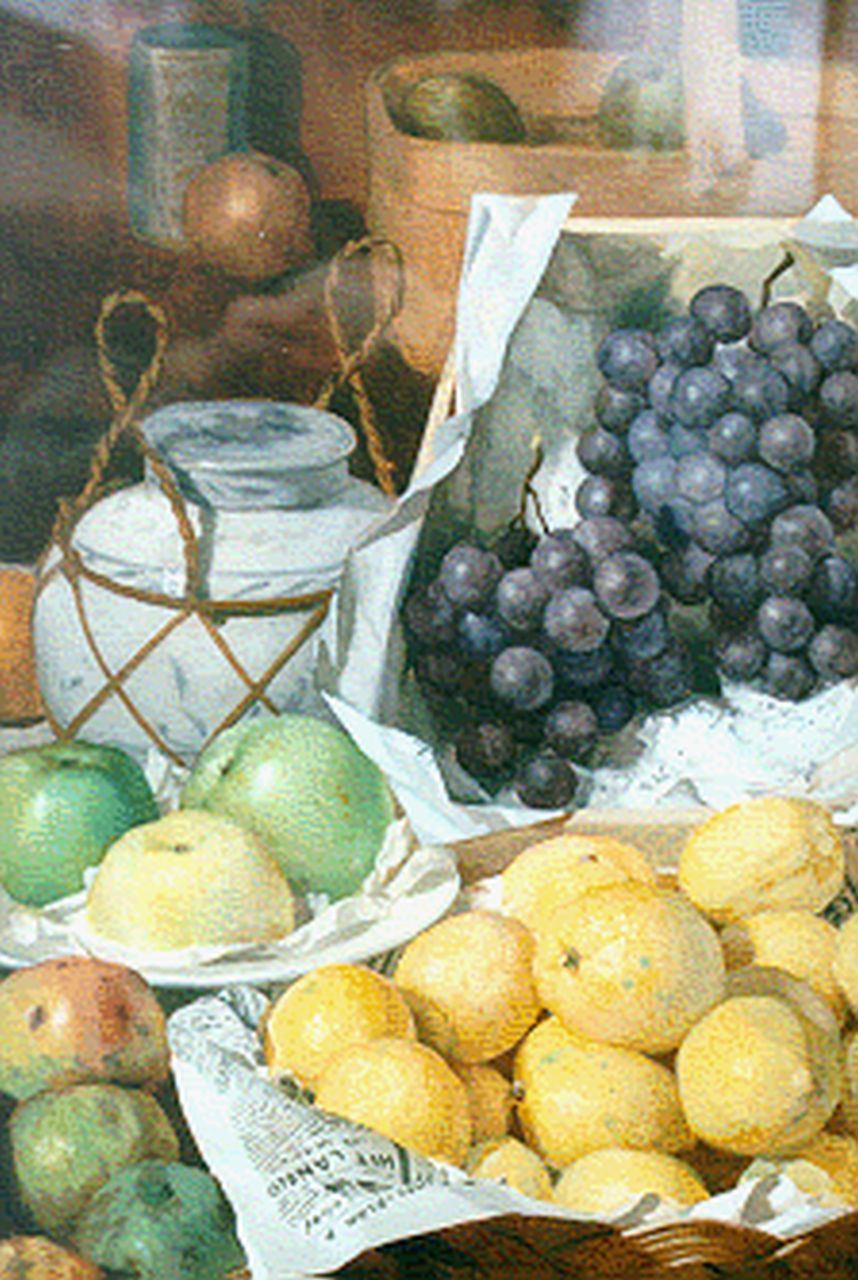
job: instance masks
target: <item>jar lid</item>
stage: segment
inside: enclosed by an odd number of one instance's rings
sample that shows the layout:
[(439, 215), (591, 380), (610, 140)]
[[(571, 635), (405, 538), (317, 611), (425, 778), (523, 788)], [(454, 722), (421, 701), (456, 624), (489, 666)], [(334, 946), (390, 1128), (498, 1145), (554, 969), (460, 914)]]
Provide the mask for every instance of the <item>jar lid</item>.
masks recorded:
[(309, 406), (261, 399), (177, 402), (148, 415), (140, 425), (146, 439), (169, 466), (184, 497), (199, 504), (224, 509), (314, 506), (335, 496), (348, 481), (347, 461), (357, 442), (351, 425), (335, 414)]

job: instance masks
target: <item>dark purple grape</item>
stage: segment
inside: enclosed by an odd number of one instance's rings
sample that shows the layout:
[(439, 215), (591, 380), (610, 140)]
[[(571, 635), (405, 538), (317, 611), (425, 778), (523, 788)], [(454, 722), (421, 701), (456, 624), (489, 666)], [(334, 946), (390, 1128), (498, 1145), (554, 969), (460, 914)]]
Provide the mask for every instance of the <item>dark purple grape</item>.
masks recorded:
[(623, 660), (632, 663), (649, 659), (657, 656), (667, 648), (672, 638), (670, 626), (664, 609), (657, 605), (653, 610), (631, 623), (617, 623), (612, 632), (612, 644)]
[(596, 362), (600, 371), (607, 380), (624, 389), (644, 390), (658, 365), (659, 359), (654, 340), (651, 334), (642, 330), (622, 328), (613, 331), (601, 342), (596, 352)]
[(758, 448), (760, 456), (769, 466), (780, 472), (796, 472), (807, 466), (813, 457), (815, 445), (815, 433), (806, 421), (797, 414), (786, 413), (768, 419), (759, 427)]
[(551, 701), (554, 683), (553, 669), (544, 654), (528, 646), (511, 646), (500, 653), (493, 661), (490, 673), (491, 689), (499, 701), (519, 711), (531, 711), (545, 706)]
[(760, 361), (755, 367), (738, 375), (733, 384), (734, 408), (746, 414), (756, 421), (761, 421), (786, 411), (790, 403), (790, 388), (786, 378), (766, 361)]
[(679, 315), (670, 318), (662, 327), (656, 338), (656, 343), (659, 354), (664, 361), (671, 361), (681, 366), (692, 366), (705, 364), (710, 360), (715, 343), (712, 333), (700, 320), (691, 315)]
[(819, 391), (819, 404), (822, 415), (826, 424), (851, 430), (858, 427), (858, 374), (849, 370), (839, 370), (829, 374), (822, 382)]
[(852, 476), (833, 488), (828, 494), (825, 500), (825, 511), (836, 533), (841, 534), (854, 528), (858, 521), (858, 477)]
[(719, 670), (727, 679), (748, 684), (762, 673), (767, 661), (769, 650), (765, 643), (756, 630), (749, 628), (744, 630), (721, 633), (717, 639), (715, 649)]
[(776, 516), (772, 523), (770, 531), (771, 546), (794, 545), (798, 546), (814, 560), (834, 547), (834, 530), (829, 520), (818, 507), (805, 504), (797, 504), (787, 508)]
[(585, 588), (573, 587), (554, 592), (544, 609), (542, 624), (544, 632), (553, 645), (564, 652), (585, 653), (599, 648), (607, 636), (611, 622), (599, 606), (593, 592)]
[(690, 314), (703, 323), (718, 342), (727, 343), (736, 342), (748, 334), (752, 323), (752, 312), (746, 296), (739, 290), (729, 285), (717, 284), (703, 287), (692, 297), (689, 307)]
[(734, 466), (754, 458), (756, 454), (757, 438), (757, 427), (749, 416), (737, 411), (730, 411), (717, 420), (708, 431), (708, 447), (711, 452), (728, 464)]
[(459, 649), (467, 656), (476, 659), (494, 658), (510, 641), (510, 634), (502, 619), (492, 614), (485, 614), (466, 609), (458, 618), (457, 628)]
[(578, 776), (569, 761), (549, 750), (539, 752), (523, 762), (516, 774), (514, 786), (517, 797), (526, 807), (566, 809), (572, 802), (578, 787)]
[(606, 430), (619, 434), (624, 434), (635, 417), (639, 413), (647, 406), (644, 395), (637, 391), (606, 382), (599, 389), (596, 396), (594, 409), (597, 420)]
[(465, 665), (460, 656), (447, 650), (437, 649), (430, 649), (417, 653), (414, 662), (414, 669), (421, 687), (430, 687), (443, 693), (452, 694), (461, 692), (465, 677)]
[(432, 647), (452, 644), (456, 637), (456, 609), (435, 579), (423, 590), (416, 592), (409, 597), (404, 606), (404, 622), (410, 639), (419, 645)]
[(587, 556), (577, 540), (577, 530), (580, 524), (573, 529), (563, 528), (542, 536), (531, 553), (530, 566), (551, 590), (585, 584), (589, 579), (589, 562)]
[(596, 745), (598, 737), (598, 723), (594, 710), (584, 701), (563, 701), (554, 705), (546, 715), (544, 723), (544, 738), (546, 745), (559, 754), (574, 761), (586, 762)]
[(682, 371), (675, 380), (669, 401), (670, 413), (687, 428), (705, 428), (710, 426), (731, 407), (731, 386), (728, 380), (712, 366), (695, 366)]
[(686, 427), (678, 422), (673, 422), (667, 430), (668, 449), (672, 457), (679, 459), (689, 454), (705, 452), (708, 448), (707, 432), (702, 429), (694, 429)]
[(692, 666), (688, 652), (675, 641), (658, 655), (650, 659), (629, 665), (629, 681), (633, 688), (645, 697), (648, 702), (659, 708), (673, 706), (689, 697), (693, 691)]
[(809, 348), (825, 369), (831, 372), (854, 369), (858, 356), (858, 333), (849, 323), (833, 318), (824, 321), (819, 325), (809, 342)]
[(716, 346), (711, 363), (732, 383), (741, 374), (747, 372), (756, 366), (760, 361), (760, 357), (750, 350), (744, 342)]
[(668, 450), (668, 440), (667, 433), (659, 423), (656, 413), (650, 408), (637, 415), (629, 428), (626, 441), (628, 451), (635, 463), (640, 463), (648, 459), (664, 455)]
[(749, 336), (749, 343), (754, 350), (766, 354), (770, 353), (783, 342), (790, 341), (804, 343), (810, 340), (813, 332), (812, 321), (803, 306), (791, 300), (783, 300), (770, 304), (759, 311), (754, 319)]
[(634, 537), (626, 524), (612, 517), (592, 517), (581, 521), (575, 526), (572, 532), (579, 547), (584, 553), (590, 565), (594, 565), (607, 556), (634, 546)]
[(678, 602), (685, 604), (699, 604), (706, 600), (708, 593), (708, 571), (715, 557), (696, 543), (691, 541), (686, 547), (676, 549), (665, 556), (660, 565), (660, 575), (666, 589)]
[(495, 600), (499, 616), (503, 623), (514, 631), (525, 632), (538, 627), (551, 592), (545, 581), (528, 565), (506, 571), (498, 583)]
[(588, 652), (555, 651), (552, 657), (559, 693), (563, 696), (569, 695), (578, 696), (585, 690), (589, 691), (602, 685), (616, 674), (613, 647), (604, 642), (599, 648)]
[(442, 558), (438, 579), (444, 592), (452, 603), (460, 607), (479, 609), (491, 599), (503, 569), (498, 555), (468, 543), (457, 543)]
[(694, 509), (692, 532), (692, 536), (703, 550), (714, 555), (719, 555), (746, 549), (752, 541), (752, 534), (748, 526), (729, 511), (723, 499), (719, 498)]
[(454, 738), (454, 748), (457, 761), (465, 771), (479, 780), (499, 780), (510, 773), (515, 759), (515, 739), (507, 725), (498, 721), (484, 721), (463, 728)]
[(667, 420), (671, 417), (670, 408), (670, 398), (675, 381), (681, 370), (682, 366), (668, 359), (659, 366), (649, 382), (647, 391), (650, 408), (663, 420)]
[(776, 472), (763, 463), (742, 463), (727, 473), (724, 497), (726, 509), (746, 526), (757, 527), (769, 521), (789, 504), (789, 493), (783, 480)]
[(806, 345), (796, 342), (786, 342), (775, 348), (770, 357), (771, 366), (785, 378), (790, 390), (790, 403), (793, 407), (800, 408), (808, 398), (814, 394), (820, 383), (823, 372), (821, 364)]
[(797, 544), (774, 545), (761, 556), (759, 566), (760, 584), (769, 595), (803, 595), (809, 586), (813, 572), (814, 562)]
[(757, 609), (757, 626), (762, 637), (770, 648), (782, 653), (796, 653), (807, 645), (815, 631), (815, 621), (807, 605), (797, 598), (788, 596), (768, 596)]
[(709, 589), (712, 600), (731, 617), (742, 618), (750, 615), (759, 604), (762, 592), (756, 556), (750, 553), (745, 552), (717, 558), (712, 565), (709, 574)]
[(659, 541), (667, 547), (683, 547), (693, 538), (696, 506), (692, 501), (677, 494), (666, 504), (661, 507), (652, 519)]
[(811, 664), (824, 681), (835, 682), (858, 674), (858, 633), (854, 629), (827, 623), (814, 636), (808, 648), (808, 655)]
[(790, 497), (790, 505), (817, 505), (819, 498), (820, 486), (814, 474), (809, 469), (801, 469), (793, 473), (783, 475)]
[(629, 484), (600, 475), (588, 475), (581, 481), (575, 493), (575, 507), (581, 518), (612, 516), (624, 521), (632, 519), (636, 511), (636, 505)]
[(592, 701), (600, 731), (607, 733), (617, 732), (632, 720), (638, 709), (635, 696), (631, 689), (625, 684), (610, 684), (600, 689)]
[(823, 622), (839, 624), (858, 624), (858, 573), (849, 561), (838, 554), (829, 554), (820, 558), (815, 566), (807, 594), (808, 602), (816, 617)]
[(518, 567), (527, 563), (538, 540), (537, 535), (520, 521), (516, 520), (507, 527), (493, 545), (493, 549), (499, 558), (504, 569)]
[(668, 454), (644, 460), (635, 468), (632, 479), (632, 488), (637, 501), (644, 510), (655, 515), (677, 495), (676, 484), (677, 461)]
[(801, 701), (814, 691), (817, 683), (817, 677), (811, 666), (801, 655), (774, 652), (769, 655), (765, 670), (765, 691), (775, 697), (796, 702)]
[(656, 571), (651, 563), (639, 554), (629, 551), (621, 551), (602, 560), (595, 567), (593, 578), (593, 589), (598, 602), (613, 618), (624, 621), (640, 618), (654, 608), (660, 596), (660, 582)]
[(676, 486), (679, 496), (698, 506), (719, 498), (724, 492), (728, 472), (724, 463), (712, 454), (706, 453), (695, 453), (684, 456), (678, 460), (676, 476)]
[(576, 448), (577, 457), (585, 469), (594, 474), (618, 478), (628, 474), (631, 468), (631, 458), (622, 438), (600, 427), (586, 429), (579, 437)]
[(832, 485), (849, 478), (858, 471), (858, 437), (853, 431), (842, 428), (829, 428), (820, 433), (815, 460), (815, 471), (827, 484)]

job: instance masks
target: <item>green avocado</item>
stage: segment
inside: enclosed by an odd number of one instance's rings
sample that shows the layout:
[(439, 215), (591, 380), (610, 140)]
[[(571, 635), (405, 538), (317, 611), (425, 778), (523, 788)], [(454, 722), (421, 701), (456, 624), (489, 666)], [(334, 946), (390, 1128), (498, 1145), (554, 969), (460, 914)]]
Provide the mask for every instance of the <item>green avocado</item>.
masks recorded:
[(630, 56), (617, 65), (609, 76), (602, 93), (597, 112), (597, 124), (600, 141), (606, 146), (619, 149), (638, 148), (661, 151), (681, 149), (685, 142), (684, 96), (681, 69), (678, 60), (643, 51)]
[(464, 142), (520, 143), (526, 140), (526, 128), (517, 107), (505, 91), (488, 78), (472, 73), (447, 72), (425, 76), (415, 82), (405, 93), (397, 117), (398, 126), (403, 132), (429, 139)]
[(115, 1174), (90, 1201), (76, 1225), (72, 1244), (83, 1255), (124, 1280), (221, 1280), (246, 1262), (235, 1230), (234, 1213), (214, 1177), (199, 1167), (148, 1159)]

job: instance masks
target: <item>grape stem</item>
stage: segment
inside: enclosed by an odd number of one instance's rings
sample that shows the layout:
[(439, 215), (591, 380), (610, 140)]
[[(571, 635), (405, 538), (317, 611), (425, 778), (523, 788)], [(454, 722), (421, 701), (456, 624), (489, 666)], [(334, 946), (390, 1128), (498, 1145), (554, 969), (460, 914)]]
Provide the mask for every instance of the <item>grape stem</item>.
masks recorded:
[(528, 497), (532, 501), (536, 517), (542, 529), (543, 535), (551, 532), (544, 514), (538, 495), (533, 486), (532, 482), (543, 461), (543, 452), (540, 438), (536, 436), (533, 442), (533, 457), (524, 478), (522, 486), (518, 515), (518, 519), (522, 524), (526, 524), (526, 508)]
[(763, 280), (761, 292), (761, 307), (764, 308), (768, 306), (770, 301), (772, 288), (777, 279), (794, 265), (795, 259), (793, 255), (790, 251), (786, 251), (783, 259)]

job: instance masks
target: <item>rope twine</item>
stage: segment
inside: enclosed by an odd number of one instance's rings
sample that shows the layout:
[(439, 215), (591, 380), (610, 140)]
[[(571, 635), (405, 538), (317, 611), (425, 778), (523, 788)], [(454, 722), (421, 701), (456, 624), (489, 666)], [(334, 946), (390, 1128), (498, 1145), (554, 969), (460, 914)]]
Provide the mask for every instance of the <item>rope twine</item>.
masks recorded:
[[(72, 740), (110, 697), (115, 696), (155, 746), (180, 767), (192, 763), (181, 756), (137, 706), (126, 687), (131, 676), (172, 633), (190, 618), (196, 618), (244, 687), (244, 694), (209, 734), (203, 746), (240, 719), (248, 708), (257, 703), (274, 715), (279, 710), (267, 691), (275, 677), (321, 625), (330, 607), (333, 589), (254, 600), (219, 600), (204, 596), (197, 536), (184, 499), (172, 473), (147, 440), (139, 424), (140, 414), (159, 378), (168, 344), (169, 328), (165, 310), (138, 290), (112, 292), (103, 302), (94, 331), (100, 373), (113, 411), (112, 422), (95, 447), (87, 480), (75, 499), (61, 501), (49, 544), (41, 560), (35, 590), (36, 599), (57, 576), (66, 579), (79, 625), (104, 682), (65, 725), (46, 706), (46, 719), (60, 741)], [(131, 438), (165, 495), (180, 536), (185, 570), (185, 585), (182, 594), (149, 590), (116, 581), (88, 566), (72, 542), (79, 520), (106, 493), (105, 474), (119, 440)], [(325, 282), (325, 313), (334, 341), (340, 371), (326, 383), (315, 404), (325, 409), (338, 388), (348, 384), (355, 397), (360, 423), (380, 488), (394, 497), (393, 472), (360, 370), (402, 304), (401, 269), (394, 272), (394, 286), (382, 300), (371, 328), (356, 348), (349, 351), (339, 311), (343, 264), (351, 258), (392, 245), (368, 239), (348, 243), (331, 262)], [(111, 667), (96, 636), (84, 594), (83, 583), (137, 603), (171, 611), (171, 616), (135, 651), (116, 668)], [(257, 679), (245, 669), (223, 634), (221, 625), (230, 618), (260, 617), (306, 611), (307, 618)], [(109, 347), (108, 322), (121, 307), (141, 306), (154, 323), (155, 349), (130, 396), (123, 391)], [(395, 250), (394, 265), (401, 268)]]

